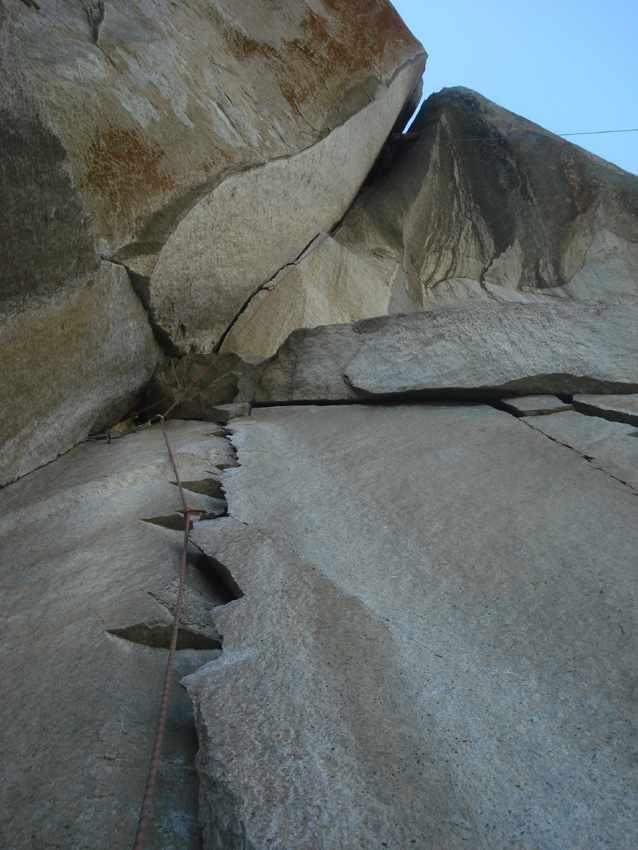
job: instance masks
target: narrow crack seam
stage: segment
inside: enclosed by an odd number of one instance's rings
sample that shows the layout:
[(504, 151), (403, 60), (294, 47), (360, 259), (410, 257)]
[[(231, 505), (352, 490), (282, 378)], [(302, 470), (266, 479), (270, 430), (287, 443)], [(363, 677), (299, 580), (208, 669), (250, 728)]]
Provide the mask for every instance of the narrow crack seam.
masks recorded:
[(562, 441), (548, 434), (539, 428), (536, 427), (528, 420), (536, 417), (518, 417), (508, 411), (501, 411), (507, 413), (525, 425), (536, 433), (540, 434), (556, 444), (566, 448), (572, 451), (585, 461), (594, 469), (602, 473), (613, 480), (625, 486), (631, 491), (633, 495), (638, 495), (638, 490), (629, 482), (612, 473), (605, 467), (601, 465), (601, 461), (594, 457), (584, 453), (570, 444)]
[(298, 265), (307, 256), (314, 252), (323, 242), (327, 238), (328, 234), (321, 232), (314, 235), (296, 257), (284, 264), (278, 269), (264, 282), (259, 285), (247, 298), (241, 306), (224, 331), (214, 348), (214, 353), (219, 353), (226, 339), (236, 324), (249, 307), (251, 303), (261, 291), (272, 291), (275, 287), (270, 286), (277, 277), (287, 269)]

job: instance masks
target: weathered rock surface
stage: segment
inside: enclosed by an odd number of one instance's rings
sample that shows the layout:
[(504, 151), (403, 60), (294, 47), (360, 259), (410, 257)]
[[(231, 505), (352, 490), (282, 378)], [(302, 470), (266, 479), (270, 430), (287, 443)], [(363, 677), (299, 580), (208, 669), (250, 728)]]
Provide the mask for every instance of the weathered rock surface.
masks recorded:
[(126, 413), (139, 398), (141, 389), (151, 376), (159, 357), (159, 351), (141, 304), (132, 290), (124, 268), (103, 262), (93, 276), (81, 285), (62, 289), (49, 298), (5, 301), (0, 308), (3, 312), (0, 322), (0, 347), (2, 354), (0, 377), (0, 486), (52, 460), (82, 440), (93, 429), (98, 429)]
[(424, 65), (413, 58), (394, 76), (375, 81), (370, 67), (367, 71), (366, 86), (377, 92), (359, 112), (303, 150), (226, 179), (220, 186), (200, 201), (179, 224), (164, 247), (150, 279), (149, 300), (153, 318), (181, 350), (212, 351), (247, 301), (284, 266), (294, 261), (317, 235), (333, 227), (347, 210), (368, 173)]
[[(231, 517), (197, 527), (196, 544), (228, 566), (246, 594), (215, 616), (225, 638), (223, 655), (185, 680), (195, 704), (200, 747), (201, 816), (206, 850), (253, 848), (328, 850), (381, 847), (432, 850), (484, 847), (496, 850), (633, 849), (637, 843), (633, 673), (636, 655), (635, 554), (638, 544), (633, 491), (513, 416), (480, 406), (353, 406), (267, 409), (233, 425), (241, 466), (223, 475)], [(571, 414), (558, 414), (533, 420), (546, 423)]]
[[(132, 846), (157, 714), (175, 601), (182, 537), (179, 495), (160, 430), (152, 428), (110, 443), (87, 443), (0, 492), (0, 588), (4, 610), (0, 630), (0, 669), (5, 687), (0, 706), (0, 747), (4, 777), (0, 787), (0, 846), (12, 850), (51, 850), (58, 847), (114, 850)], [(198, 849), (197, 786), (193, 763), (196, 746), (189, 700), (179, 687), (173, 690), (152, 826), (145, 847)], [(235, 461), (229, 441), (211, 435), (211, 424), (170, 422), (167, 427), (190, 503), (217, 516), (226, 509), (211, 471)], [(221, 644), (213, 607), (228, 601), (228, 591), (220, 581), (216, 565), (194, 551), (177, 670), (184, 676), (219, 652)]]
[(525, 396), (518, 398), (507, 398), (502, 400), (503, 406), (510, 412), (518, 413), (522, 416), (531, 416), (551, 414), (572, 409), (572, 405), (564, 402), (559, 398), (555, 396), (544, 395), (542, 396)]
[(594, 416), (568, 411), (547, 417), (536, 417), (528, 424), (555, 440), (572, 448), (588, 459), (595, 465), (631, 486), (638, 492), (638, 423), (630, 424), (607, 420)]
[(629, 299), (617, 304), (575, 302), (534, 304), (482, 304), (443, 308), (419, 314), (372, 319), (350, 326), (335, 326), (293, 332), (277, 355), (262, 367), (255, 396), (257, 402), (348, 400), (370, 396), (455, 394), (466, 397), (509, 392), (522, 395), (585, 392), (635, 391), (638, 384), (638, 347), (635, 330), (638, 322), (638, 300)]
[(452, 87), (430, 97), (422, 107), (407, 139), (397, 141), (397, 151), (391, 168), (361, 194), (334, 237), (359, 254), (380, 253), (393, 258), (403, 271), (404, 292), (396, 294), (415, 309), (467, 299), (528, 300), (538, 290), (566, 297), (601, 299), (638, 294), (638, 178), (467, 89)]
[(627, 422), (638, 426), (638, 395), (623, 395), (619, 396), (605, 395), (577, 395), (574, 399), (574, 407), (581, 412), (600, 416), (613, 421)]
[[(227, 350), (263, 357), (272, 355), (294, 325), (308, 327), (393, 313), (417, 311), (472, 300), (507, 303), (543, 301), (549, 292), (555, 298), (614, 299), (638, 294), (638, 179), (466, 88), (446, 89), (427, 100), (407, 136), (394, 135), (384, 150), (374, 175), (318, 255), (306, 254), (285, 274), (270, 282), (254, 299), (225, 343)], [(272, 327), (275, 314), (281, 315), (279, 333)]]
[[(103, 258), (127, 267), (159, 339), (169, 350), (214, 347), (249, 295), (297, 255), (318, 232), (332, 228), (348, 208), (421, 75), (426, 56), (387, 0), (279, 2), (276, 9), (261, 0), (174, 3), (169, 0), (28, 3), (6, 0), (0, 10), (1, 163), (0, 258), (2, 285), (0, 312), (4, 333), (16, 339), (7, 355), (20, 364), (11, 377), (11, 392), (40, 408), (31, 376), (37, 374), (65, 400), (71, 375), (78, 377), (72, 398), (82, 397), (82, 426), (59, 415), (55, 438), (45, 418), (30, 417), (30, 428), (49, 431), (46, 451), (28, 456), (4, 476), (10, 478), (54, 457), (87, 432), (94, 419), (117, 416), (120, 398), (143, 386), (153, 369), (149, 358), (125, 371), (119, 361), (138, 361), (145, 331), (131, 327), (140, 321), (139, 305), (131, 295), (92, 299), (92, 287), (105, 276)], [(83, 303), (83, 315), (60, 324), (60, 304)], [(18, 442), (27, 423), (18, 417), (8, 430), (8, 439)], [(104, 339), (103, 327), (113, 328), (114, 336), (96, 349), (91, 338)], [(87, 364), (79, 370), (73, 352), (80, 347)], [(51, 346), (63, 326), (65, 345)], [(85, 382), (83, 370), (103, 381)], [(104, 403), (116, 386), (114, 406)]]

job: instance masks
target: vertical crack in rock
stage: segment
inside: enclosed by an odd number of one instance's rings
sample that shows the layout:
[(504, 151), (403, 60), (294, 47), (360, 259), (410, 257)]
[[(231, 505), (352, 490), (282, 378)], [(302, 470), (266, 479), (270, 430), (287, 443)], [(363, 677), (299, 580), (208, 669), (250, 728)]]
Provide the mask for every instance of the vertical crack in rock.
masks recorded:
[(170, 358), (177, 355), (178, 351), (169, 334), (160, 326), (155, 317), (150, 301), (149, 291), (150, 283), (150, 277), (136, 272), (123, 262), (112, 258), (100, 255), (100, 262), (122, 267), (126, 271), (132, 289), (142, 305), (155, 340), (163, 353)]
[(229, 468), (237, 468), (241, 466), (238, 450), (232, 438), (235, 432), (232, 428), (227, 427), (223, 429), (225, 439), (226, 439), (230, 447), (232, 455), (232, 463), (223, 466), (224, 469)]
[(243, 592), (229, 569), (220, 561), (196, 547), (197, 551), (189, 555), (189, 565), (193, 567), (198, 571), (208, 595), (214, 602), (214, 607), (225, 605), (243, 597)]
[(226, 339), (240, 318), (248, 309), (250, 305), (260, 292), (273, 289), (276, 285), (276, 279), (286, 270), (297, 265), (323, 243), (328, 234), (324, 233), (319, 233), (314, 235), (305, 247), (301, 250), (297, 256), (283, 265), (272, 274), (266, 281), (261, 284), (252, 292), (241, 306), (226, 328), (221, 335), (219, 340), (215, 348), (215, 352), (220, 352), (223, 345)]
[[(191, 541), (188, 554), (189, 572), (177, 642), (177, 651), (205, 652), (221, 654), (223, 650), (223, 635), (218, 631), (214, 613), (218, 608), (242, 597), (243, 592), (228, 567), (218, 559), (206, 553)], [(175, 577), (163, 590), (148, 592), (166, 612), (165, 619), (158, 618), (106, 630), (113, 640), (124, 641), (154, 650), (168, 651), (172, 641), (174, 624), (169, 617), (175, 617), (179, 580)], [(187, 764), (194, 770), (197, 745), (201, 748), (191, 700), (178, 694), (172, 697), (176, 704), (186, 702), (189, 706), (181, 705), (181, 725), (192, 730), (192, 745), (181, 744), (176, 755), (165, 751), (162, 757), (163, 770), (167, 768), (172, 758), (177, 758), (180, 765)], [(221, 503), (224, 515), (227, 509), (222, 482), (214, 476), (220, 469), (216, 467), (210, 478), (187, 480), (182, 482), (185, 489), (208, 497)], [(183, 534), (185, 521), (184, 514), (177, 511), (172, 514), (150, 518), (143, 521)], [(194, 672), (193, 663), (197, 668), (211, 660), (209, 656), (191, 658), (182, 656), (183, 665), (176, 660), (175, 674), (178, 681), (186, 674)], [(220, 429), (210, 436), (226, 438), (232, 450), (232, 459), (227, 465), (230, 469), (238, 464), (236, 450), (230, 439), (231, 429)], [(198, 794), (191, 801), (191, 814), (194, 820), (198, 818), (197, 796), (204, 801), (208, 795)], [(167, 558), (176, 557), (178, 545), (167, 548)], [(195, 771), (198, 784), (208, 781), (199, 771)], [(241, 835), (241, 825), (237, 825), (233, 834)], [(249, 847), (245, 842), (236, 846)], [(170, 789), (163, 793), (174, 794)], [(229, 801), (231, 811), (235, 806)], [(175, 487), (178, 482), (170, 481)]]

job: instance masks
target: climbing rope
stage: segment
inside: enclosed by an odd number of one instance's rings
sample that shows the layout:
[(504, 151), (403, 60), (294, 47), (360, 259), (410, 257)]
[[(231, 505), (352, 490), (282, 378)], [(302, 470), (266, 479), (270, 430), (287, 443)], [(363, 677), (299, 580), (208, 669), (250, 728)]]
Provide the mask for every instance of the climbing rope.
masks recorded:
[(187, 576), (189, 535), (191, 528), (191, 515), (206, 513), (206, 511), (195, 509), (188, 505), (174, 455), (165, 426), (165, 416), (159, 415), (153, 418), (159, 420), (162, 432), (178, 488), (184, 516), (184, 532), (179, 575), (179, 583), (172, 634), (161, 693), (159, 715), (154, 737), (150, 762), (142, 800), (133, 850), (143, 850), (145, 832), (151, 817), (154, 791), (160, 766), (161, 752), (167, 717), (170, 692), (174, 671), (174, 665)]

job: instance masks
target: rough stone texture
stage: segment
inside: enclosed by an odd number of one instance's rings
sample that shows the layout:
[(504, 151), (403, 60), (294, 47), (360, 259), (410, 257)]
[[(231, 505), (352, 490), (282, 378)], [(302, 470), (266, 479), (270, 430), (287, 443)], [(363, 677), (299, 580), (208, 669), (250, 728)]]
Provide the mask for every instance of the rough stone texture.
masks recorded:
[[(103, 274), (102, 258), (126, 265), (157, 335), (168, 350), (213, 347), (250, 294), (303, 249), (318, 232), (333, 227), (348, 207), (421, 75), (426, 55), (387, 0), (284, 0), (273, 5), (260, 0), (232, 3), (227, 0), (137, 0), (23, 2), (6, 0), (0, 9), (0, 184), (3, 202), (0, 212), (1, 321), (30, 344), (10, 355), (20, 359), (20, 371), (12, 379), (12, 391), (40, 406), (28, 376), (41, 372), (42, 351), (48, 355), (47, 381), (62, 396), (77, 365), (64, 346), (50, 347), (49, 339), (59, 336), (59, 304), (82, 300), (86, 308), (81, 327), (65, 323), (65, 343), (101, 360), (85, 367), (103, 375), (102, 396), (110, 395), (117, 370), (108, 370), (109, 358), (138, 359), (141, 335), (130, 331), (140, 311), (132, 298), (91, 302), (90, 289)], [(59, 437), (45, 454), (9, 470), (8, 478), (52, 457), (85, 434), (75, 420), (67, 430), (59, 419)], [(113, 351), (91, 352), (91, 337), (102, 335), (102, 326), (124, 321), (126, 333), (113, 337)], [(72, 400), (95, 398), (94, 385), (77, 382)], [(131, 391), (131, 369), (118, 387), (118, 398)], [(138, 367), (135, 389), (149, 377), (148, 369)], [(84, 419), (108, 414), (102, 401)], [(8, 438), (20, 441), (21, 420)], [(33, 336), (33, 314), (38, 317), (38, 336)]]
[(81, 286), (61, 290), (50, 298), (5, 302), (0, 327), (0, 348), (3, 352), (0, 373), (0, 484), (4, 484), (52, 460), (86, 437), (90, 430), (99, 428), (127, 412), (139, 397), (140, 389), (153, 373), (159, 353), (143, 308), (130, 286), (126, 273), (121, 267), (103, 262), (94, 275)]
[(534, 299), (536, 290), (562, 297), (604, 299), (638, 293), (638, 178), (499, 106), (467, 88), (451, 88), (431, 96), (422, 107), (408, 137), (396, 141), (392, 164), (360, 195), (334, 237), (359, 255), (381, 254), (398, 263), (404, 274), (395, 276), (397, 288), (394, 297), (404, 311), (469, 299), (509, 301)]
[(551, 414), (556, 412), (569, 410), (573, 407), (555, 396), (543, 395), (541, 396), (525, 396), (518, 398), (507, 398), (502, 400), (502, 404), (511, 412), (519, 413), (523, 416), (529, 416)]
[(519, 395), (587, 392), (635, 391), (638, 384), (638, 343), (635, 330), (638, 320), (638, 301), (629, 298), (624, 303), (610, 304), (577, 302), (542, 304), (486, 304), (443, 308), (419, 314), (372, 319), (349, 326), (335, 326), (293, 332), (277, 355), (261, 368), (255, 396), (256, 402), (341, 400), (402, 394), (431, 395), (450, 393), (466, 397), (503, 394), (503, 389)]
[(636, 655), (635, 553), (638, 545), (635, 496), (630, 489), (510, 415), (484, 407), (356, 406), (266, 409), (234, 426), (241, 467), (223, 474), (232, 518), (216, 521), (195, 532), (198, 545), (228, 566), (246, 594), (215, 617), (225, 636), (223, 655), (185, 680), (195, 706), (200, 745), (201, 813), (206, 850), (387, 848), (525, 850), (633, 850), (638, 843), (633, 680)]
[[(149, 757), (166, 657), (169, 629), (174, 609), (182, 535), (170, 521), (178, 520), (179, 496), (160, 430), (154, 427), (110, 443), (87, 443), (0, 492), (0, 580), (4, 611), (1, 624), (0, 667), (6, 691), (0, 703), (0, 729), (3, 775), (0, 791), (0, 846), (12, 850), (50, 850), (63, 847), (113, 850), (132, 846)], [(153, 820), (145, 848), (196, 850), (199, 845), (193, 760), (196, 747), (190, 703), (179, 687), (173, 690)], [(215, 655), (221, 643), (212, 607), (229, 600), (221, 586), (216, 566), (193, 553), (177, 670), (185, 675)], [(234, 454), (227, 440), (212, 436), (210, 424), (170, 422), (167, 428), (191, 504), (219, 515), (226, 505), (217, 497), (211, 470), (234, 462)]]
[(625, 422), (638, 426), (638, 395), (605, 396), (597, 395), (577, 395), (573, 400), (575, 408), (582, 412), (602, 417), (609, 420)]
[(638, 429), (635, 425), (611, 421), (592, 416), (568, 411), (555, 416), (535, 418), (529, 425), (561, 443), (569, 446), (590, 460), (596, 466), (603, 469), (634, 488), (638, 493)]

